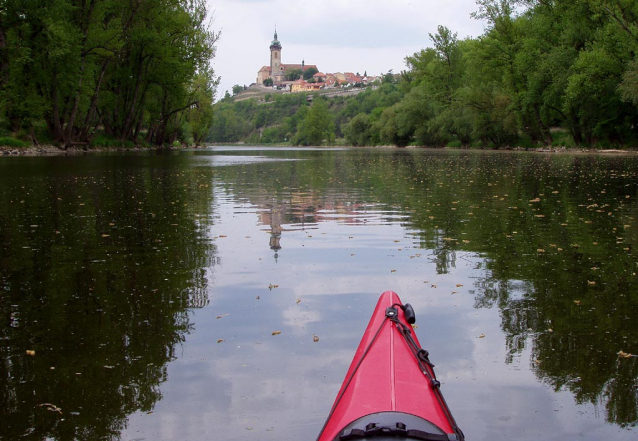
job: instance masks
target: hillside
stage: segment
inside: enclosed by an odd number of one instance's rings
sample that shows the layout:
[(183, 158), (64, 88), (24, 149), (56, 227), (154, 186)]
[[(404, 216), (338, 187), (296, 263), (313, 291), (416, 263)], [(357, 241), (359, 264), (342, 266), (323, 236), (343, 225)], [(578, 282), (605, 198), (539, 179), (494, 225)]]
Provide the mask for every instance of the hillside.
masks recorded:
[[(214, 119), (207, 141), (214, 143), (235, 143), (240, 142), (264, 144), (320, 144), (324, 142), (337, 142), (344, 137), (343, 129), (354, 116), (362, 112), (371, 114), (375, 109), (385, 108), (399, 101), (402, 95), (396, 84), (389, 82), (379, 87), (370, 87), (363, 89), (339, 90), (330, 89), (320, 92), (291, 94), (273, 90), (260, 86), (252, 86), (235, 97), (224, 99), (215, 105)], [(317, 134), (308, 138), (308, 133), (314, 130), (323, 133), (323, 138), (319, 139)], [(319, 123), (320, 128), (314, 127)]]

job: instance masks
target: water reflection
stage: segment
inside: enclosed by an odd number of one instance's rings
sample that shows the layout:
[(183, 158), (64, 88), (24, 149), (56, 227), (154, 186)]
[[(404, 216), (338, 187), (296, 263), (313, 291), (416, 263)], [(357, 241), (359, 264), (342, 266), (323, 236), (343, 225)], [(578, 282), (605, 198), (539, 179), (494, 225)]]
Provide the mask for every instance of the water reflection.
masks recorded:
[(308, 161), (277, 169), (275, 181), (261, 178), (276, 174), (267, 170), (269, 166), (227, 170), (223, 178), (237, 183), (241, 174), (243, 184), (235, 187), (238, 197), (262, 207), (261, 197), (266, 193), (276, 200), (264, 207), (262, 223), (269, 226), (270, 247), (278, 256), (284, 231), (325, 222), (388, 224), (397, 220), (418, 238), (421, 249), (428, 250), (438, 275), (454, 272), (460, 250), (482, 256), (474, 271), (474, 307), (478, 308), (499, 307), (507, 352), (506, 363), (510, 364), (530, 348), (531, 368), (538, 378), (557, 390), (570, 390), (578, 403), (605, 404), (607, 421), (622, 426), (634, 426), (637, 421), (638, 365), (634, 359), (618, 359), (617, 352), (633, 345), (638, 339), (636, 324), (636, 298), (629, 293), (638, 292), (636, 259), (632, 251), (638, 229), (635, 224), (637, 168), (636, 158), (455, 153), (449, 154), (424, 154), (420, 152), (395, 152), (391, 155), (366, 153), (341, 156), (335, 161)]
[(136, 410), (151, 411), (162, 395), (159, 385), (166, 380), (166, 363), (176, 358), (176, 350), (193, 328), (187, 310), (207, 305), (209, 272), (215, 265), (215, 249), (203, 233), (210, 223), (211, 191), (202, 191), (200, 183), (209, 178), (185, 173), (179, 160), (161, 157), (101, 157), (98, 165), (95, 158), (34, 158), (0, 163), (0, 226), (0, 285), (2, 289), (0, 311), (5, 323), (0, 329), (1, 347), (2, 409), (0, 439), (115, 439), (126, 426), (128, 414)]
[[(456, 418), (471, 439), (535, 439), (549, 432), (569, 437), (630, 439), (631, 432), (620, 431), (637, 425), (637, 358), (618, 358), (618, 351), (638, 353), (636, 226), (638, 162), (634, 157), (560, 156), (461, 151), (240, 149), (159, 155), (98, 156), (79, 158), (11, 158), (13, 162), (0, 162), (0, 214), (0, 272), (4, 387), (0, 438), (110, 439), (121, 435), (126, 439), (313, 439), (327, 413), (379, 292), (394, 288), (421, 313), (419, 337), (431, 350)], [(599, 412), (611, 427), (589, 414)]]

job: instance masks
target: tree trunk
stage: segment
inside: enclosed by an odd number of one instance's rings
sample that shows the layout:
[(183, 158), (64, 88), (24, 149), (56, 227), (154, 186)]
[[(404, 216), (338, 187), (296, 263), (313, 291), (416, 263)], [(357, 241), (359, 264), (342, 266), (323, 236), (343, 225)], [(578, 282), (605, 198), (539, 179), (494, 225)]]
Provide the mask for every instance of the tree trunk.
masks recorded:
[(0, 21), (0, 90), (6, 82), (6, 77), (5, 73), (8, 68), (8, 57), (6, 53), (6, 28), (5, 24)]
[(106, 71), (110, 63), (112, 58), (108, 58), (104, 63), (99, 76), (97, 82), (91, 101), (89, 109), (87, 112), (83, 126), (79, 137), (81, 141), (86, 142), (89, 135), (89, 130), (92, 125), (91, 122), (94, 118), (96, 112), (97, 104), (98, 97), (103, 79)]
[(51, 96), (52, 100), (52, 120), (50, 125), (52, 129), (53, 136), (56, 141), (63, 142), (63, 133), (60, 118), (59, 100), (57, 86), (57, 72), (53, 71), (53, 84)]
[(81, 92), (81, 90), (86, 62), (86, 57), (84, 54), (82, 57), (80, 72), (80, 76), (78, 82), (77, 89), (74, 97), (70, 115), (65, 128), (64, 135), (64, 146), (65, 150), (72, 145), (73, 129), (78, 112)]

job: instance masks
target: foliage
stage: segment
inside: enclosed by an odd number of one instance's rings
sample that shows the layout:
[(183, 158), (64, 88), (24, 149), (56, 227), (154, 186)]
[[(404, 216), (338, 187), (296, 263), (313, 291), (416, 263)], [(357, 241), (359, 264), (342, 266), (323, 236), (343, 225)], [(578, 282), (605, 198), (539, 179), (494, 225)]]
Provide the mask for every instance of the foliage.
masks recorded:
[[(438, 26), (436, 33), (429, 34), (432, 45), (405, 58), (407, 70), (396, 76), (391, 70), (384, 75), (379, 90), (363, 92), (351, 98), (337, 97), (330, 100), (327, 107), (333, 117), (335, 138), (343, 137), (347, 143), (354, 145), (390, 145), (455, 146), (493, 148), (516, 146), (530, 148), (549, 145), (613, 147), (638, 145), (638, 62), (635, 57), (638, 47), (638, 5), (630, 0), (596, 0), (562, 2), (525, 0), (478, 0), (474, 17), (487, 23), (485, 33), (478, 38), (459, 40), (457, 33), (444, 26)], [(297, 132), (286, 139), (301, 142), (306, 139)], [(275, 117), (269, 124), (276, 126), (284, 123)]]
[(244, 90), (243, 86), (237, 84), (233, 86), (232, 89), (233, 96), (237, 95), (243, 91)]
[(292, 69), (288, 71), (287, 70), (285, 77), (286, 81), (293, 81), (297, 80), (301, 78), (304, 72), (300, 69)]
[(72, 0), (34, 1), (14, 0), (2, 7), (0, 34), (0, 124), (15, 132), (27, 132), (35, 141), (35, 128), (42, 123), (46, 124), (49, 137), (66, 147), (91, 142), (100, 127), (110, 136), (137, 144), (143, 132), (146, 141), (158, 145), (170, 144), (176, 140), (185, 122), (197, 126), (196, 131), (207, 128), (204, 119), (212, 117), (210, 110), (217, 83), (208, 65), (215, 53), (215, 44), (220, 34), (211, 31), (204, 0), (151, 0), (131, 3), (125, 0), (108, 0), (78, 3)]
[(0, 146), (9, 147), (23, 148), (31, 146), (30, 145), (30, 143), (11, 137), (0, 137)]
[(329, 144), (334, 141), (334, 125), (333, 118), (328, 109), (327, 103), (322, 99), (317, 99), (310, 108), (305, 117), (299, 123), (297, 127), (297, 135), (294, 141), (295, 144), (310, 145), (322, 145), (326, 140)]
[(303, 72), (303, 79), (306, 80), (310, 80), (317, 72), (318, 74), (318, 69), (314, 67), (307, 67)]

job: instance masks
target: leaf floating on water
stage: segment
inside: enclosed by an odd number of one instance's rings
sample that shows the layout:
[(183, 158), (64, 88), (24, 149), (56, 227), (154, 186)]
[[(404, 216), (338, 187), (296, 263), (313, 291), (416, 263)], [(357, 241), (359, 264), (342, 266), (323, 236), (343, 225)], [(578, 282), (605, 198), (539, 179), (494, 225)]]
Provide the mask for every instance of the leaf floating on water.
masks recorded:
[(219, 319), (229, 315), (228, 313), (224, 314), (223, 314), (216, 316), (216, 319)]
[(260, 296), (256, 296), (256, 299), (259, 300), (260, 298)]
[(301, 301), (301, 299), (297, 299), (296, 302), (296, 304), (299, 304)]
[(588, 285), (594, 285), (597, 283), (594, 281), (588, 281), (590, 280), (587, 281)]
[(580, 306), (581, 302), (580, 300), (574, 300), (574, 302), (575, 304)]
[(26, 350), (26, 354), (31, 356), (35, 356), (35, 350)]
[(281, 334), (282, 331), (273, 331), (272, 334), (273, 336)]
[(313, 335), (313, 342), (317, 342), (319, 341), (319, 337), (315, 335)]
[(225, 341), (224, 339), (218, 339), (217, 342), (218, 344)]
[(457, 283), (455, 286), (458, 288), (459, 287), (465, 286), (463, 284)]
[(106, 238), (106, 237), (110, 237), (110, 235), (108, 234), (102, 234), (101, 237)]
[(432, 284), (431, 287), (432, 288), (437, 288), (437, 285), (436, 284)]
[(476, 338), (485, 338), (485, 334), (481, 333), (483, 334), (481, 334)]
[(53, 412), (57, 412), (61, 414), (62, 414), (62, 409), (57, 406), (53, 404), (49, 403), (44, 403), (37, 405), (40, 407), (46, 407), (46, 409)]
[(616, 354), (620, 357), (618, 358), (628, 358), (637, 357), (637, 356), (630, 353), (625, 353), (625, 352), (621, 350)]
[(279, 287), (279, 285), (271, 284), (269, 284), (269, 290), (271, 290)]
[(396, 269), (392, 269), (391, 272), (392, 273), (396, 272), (397, 270)]

